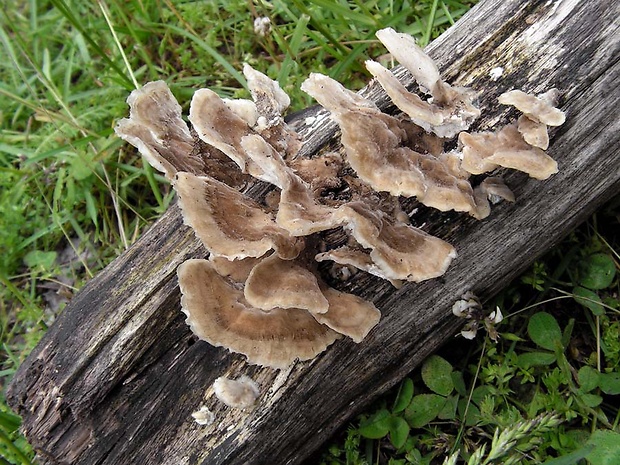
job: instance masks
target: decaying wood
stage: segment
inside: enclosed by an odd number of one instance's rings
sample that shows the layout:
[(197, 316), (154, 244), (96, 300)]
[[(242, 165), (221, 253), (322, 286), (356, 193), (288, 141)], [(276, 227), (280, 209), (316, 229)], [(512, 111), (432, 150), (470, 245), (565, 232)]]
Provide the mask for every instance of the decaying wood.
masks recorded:
[[(413, 220), (455, 245), (460, 255), (443, 278), (418, 284), (408, 284), (397, 290), (379, 279), (360, 273), (343, 287), (373, 300), (383, 314), (380, 324), (360, 345), (341, 339), (313, 362), (296, 364), (288, 370), (278, 371), (246, 365), (243, 358), (194, 340), (180, 312), (175, 267), (188, 258), (206, 255), (190, 231), (182, 225), (177, 207), (172, 207), (140, 240), (102, 272), (78, 294), (16, 374), (8, 391), (8, 401), (24, 418), (23, 431), (47, 463), (116, 464), (221, 464), (300, 463), (360, 408), (397, 381), (458, 330), (460, 322), (450, 314), (451, 305), (466, 289), (488, 299), (620, 189), (620, 122), (618, 118), (620, 70), (618, 3), (611, 0), (487, 0), (478, 5), (459, 23), (427, 48), (449, 81), (479, 89), (484, 118), (479, 125), (483, 129), (513, 113), (494, 104), (499, 93), (516, 87), (537, 93), (556, 86), (562, 93), (561, 107), (567, 114), (567, 123), (552, 132), (551, 155), (559, 161), (560, 172), (543, 182), (513, 172), (505, 178), (518, 197), (517, 203), (496, 205), (490, 218), (480, 222), (456, 213), (442, 214), (422, 208)], [(235, 411), (215, 402), (210, 387), (217, 376), (247, 374), (259, 382), (262, 392), (258, 406), (250, 412)], [(307, 115), (318, 116), (312, 126), (303, 128), (308, 153), (334, 137), (335, 128), (322, 113), (311, 109)], [(190, 415), (202, 405), (210, 406), (217, 418), (212, 426), (199, 426)], [(374, 85), (365, 92), (385, 105), (387, 100)], [(494, 82), (489, 73), (492, 68), (503, 67), (503, 75)]]

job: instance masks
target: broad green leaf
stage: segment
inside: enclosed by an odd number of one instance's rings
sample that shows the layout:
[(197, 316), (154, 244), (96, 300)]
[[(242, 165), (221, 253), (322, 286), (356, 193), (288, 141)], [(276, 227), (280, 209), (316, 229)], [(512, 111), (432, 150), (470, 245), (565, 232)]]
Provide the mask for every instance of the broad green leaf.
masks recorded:
[(587, 308), (591, 310), (593, 314), (599, 316), (605, 314), (605, 309), (602, 304), (601, 300), (597, 293), (589, 289), (582, 287), (577, 286), (573, 290), (574, 297), (575, 301)]
[(358, 430), (360, 435), (369, 439), (379, 439), (384, 437), (388, 434), (389, 430), (391, 415), (385, 408), (376, 413), (363, 425)]
[(397, 416), (392, 416), (389, 420), (389, 428), (390, 440), (393, 446), (398, 449), (402, 447), (405, 443), (409, 435), (410, 429), (409, 425), (405, 419), (401, 417)]
[(616, 465), (620, 464), (620, 434), (613, 431), (600, 430), (596, 430), (592, 435), (588, 443), (594, 445), (594, 448), (586, 457), (592, 465)]
[(33, 250), (35, 251), (28, 252), (24, 258), (25, 264), (30, 268), (40, 268), (44, 270), (49, 270), (53, 265), (56, 259), (57, 255), (55, 251), (48, 252), (37, 250)]
[(584, 458), (594, 449), (594, 445), (587, 445), (566, 455), (560, 457), (545, 461), (542, 465), (572, 465), (577, 464), (580, 460)]
[(475, 388), (472, 394), (471, 400), (475, 405), (480, 405), (487, 396), (495, 395), (495, 390), (490, 386), (486, 385), (482, 385)]
[(463, 396), (467, 396), (468, 394), (467, 388), (461, 371), (453, 371), (451, 374), (452, 381), (455, 389), (459, 395)]
[(528, 333), (532, 341), (540, 347), (550, 350), (554, 350), (556, 347), (561, 346), (562, 334), (560, 327), (555, 318), (550, 314), (543, 312), (539, 312), (532, 316), (528, 324)]
[(414, 397), (412, 401), (405, 411), (405, 418), (411, 427), (418, 428), (423, 426), (434, 420), (442, 409), (447, 400), (445, 397), (435, 394), (422, 394)]
[(583, 392), (590, 392), (598, 386), (600, 373), (592, 367), (588, 366), (583, 366), (578, 373), (578, 379), (580, 387)]
[(602, 391), (606, 394), (611, 395), (620, 395), (620, 372), (613, 372), (611, 373), (601, 373), (599, 377), (599, 386)]
[(410, 378), (406, 378), (402, 381), (392, 412), (394, 413), (398, 413), (404, 410), (410, 403), (413, 396), (414, 390), (414, 386), (413, 382)]
[(517, 363), (519, 367), (526, 368), (536, 366), (546, 366), (551, 364), (556, 361), (556, 357), (554, 353), (548, 352), (531, 352), (518, 355), (517, 359)]
[(432, 391), (443, 396), (447, 396), (454, 390), (454, 384), (451, 375), (453, 369), (449, 362), (437, 355), (431, 355), (424, 363), (421, 370), (422, 378), (427, 387)]
[(439, 419), (444, 420), (452, 420), (456, 419), (456, 415), (459, 397), (458, 395), (454, 395), (449, 397), (441, 410), (437, 415)]
[(602, 403), (603, 399), (601, 396), (595, 394), (585, 393), (580, 396), (581, 399), (587, 407), (594, 408), (598, 406)]
[(613, 259), (610, 255), (602, 253), (589, 256), (582, 264), (580, 268), (579, 279), (579, 284), (590, 289), (597, 290), (609, 287), (615, 276), (615, 265)]
[(467, 399), (460, 399), (458, 405), (458, 410), (462, 422), (464, 417), (464, 423), (468, 426), (472, 426), (478, 423), (481, 418), (480, 410), (475, 404), (471, 403), (467, 404)]

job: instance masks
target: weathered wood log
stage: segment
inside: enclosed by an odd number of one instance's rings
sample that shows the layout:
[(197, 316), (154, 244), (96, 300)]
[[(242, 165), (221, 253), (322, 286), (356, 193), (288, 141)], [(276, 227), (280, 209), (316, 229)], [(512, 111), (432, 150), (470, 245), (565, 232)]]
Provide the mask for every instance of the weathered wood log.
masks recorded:
[[(135, 244), (82, 289), (17, 372), (6, 394), (10, 405), (24, 417), (23, 431), (46, 463), (117, 464), (226, 464), (299, 463), (359, 409), (399, 380), (459, 329), (460, 322), (450, 314), (451, 304), (469, 289), (483, 298), (492, 296), (620, 189), (620, 90), (619, 2), (608, 0), (485, 0), (427, 48), (449, 81), (481, 90), (482, 128), (506, 116), (508, 109), (488, 111), (500, 93), (513, 87), (538, 92), (557, 86), (562, 93), (561, 108), (568, 114), (567, 122), (552, 133), (551, 155), (559, 161), (560, 172), (545, 181), (532, 180), (521, 174), (510, 173), (505, 178), (518, 197), (517, 203), (497, 205), (488, 219), (480, 222), (459, 214), (440, 214), (423, 208), (413, 221), (426, 222), (430, 231), (454, 244), (460, 254), (443, 278), (395, 289), (385, 282), (359, 272), (347, 285), (347, 289), (373, 300), (383, 314), (381, 322), (360, 345), (341, 339), (313, 362), (298, 363), (283, 372), (248, 365), (238, 356), (194, 340), (181, 315), (175, 268), (186, 259), (206, 255), (191, 231), (182, 225), (177, 207), (173, 207)], [(216, 403), (209, 388), (218, 375), (247, 373), (260, 384), (262, 392), (257, 408), (248, 412), (235, 411)], [(312, 127), (302, 128), (307, 139), (304, 149), (309, 153), (334, 136), (335, 126), (316, 108), (311, 114), (320, 116)], [(210, 427), (198, 426), (189, 415), (201, 405), (208, 405), (217, 417)], [(374, 85), (365, 92), (385, 106), (387, 99)], [(495, 67), (503, 67), (503, 75), (495, 82), (488, 73)]]

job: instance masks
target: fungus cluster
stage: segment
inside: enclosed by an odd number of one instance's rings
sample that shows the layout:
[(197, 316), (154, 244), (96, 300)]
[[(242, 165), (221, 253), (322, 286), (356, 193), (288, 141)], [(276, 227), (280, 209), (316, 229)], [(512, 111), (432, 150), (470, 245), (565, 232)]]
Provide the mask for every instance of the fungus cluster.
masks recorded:
[[(163, 81), (151, 82), (129, 95), (130, 117), (117, 123), (116, 134), (139, 149), (147, 161), (169, 179), (177, 194), (185, 223), (191, 227), (209, 252), (209, 258), (188, 260), (178, 268), (182, 309), (193, 332), (205, 341), (245, 355), (250, 363), (282, 369), (296, 360), (310, 360), (343, 335), (359, 343), (378, 322), (381, 314), (372, 303), (329, 286), (319, 271), (319, 262), (331, 261), (348, 275), (360, 269), (398, 285), (403, 281), (418, 282), (443, 275), (457, 253), (449, 243), (412, 226), (399, 205), (399, 197), (414, 197), (423, 204), (443, 211), (456, 210), (480, 219), (490, 215), (490, 203), (498, 199), (514, 201), (514, 195), (499, 177), (491, 176), (472, 184), (470, 177), (504, 167), (520, 170), (540, 180), (558, 171), (556, 163), (544, 151), (548, 145), (547, 127), (562, 124), (565, 115), (554, 107), (556, 92), (548, 92), (537, 97), (514, 90), (501, 95), (500, 103), (514, 106), (523, 113), (517, 122), (491, 132), (465, 133), (480, 112), (474, 103), (475, 93), (469, 88), (453, 87), (442, 80), (435, 64), (410, 37), (388, 28), (377, 32), (377, 37), (398, 61), (410, 71), (420, 88), (410, 93), (390, 71), (375, 61), (366, 61), (367, 68), (402, 113), (396, 117), (382, 112), (375, 104), (323, 74), (312, 74), (301, 87), (327, 109), (340, 127), (343, 150), (300, 157), (301, 138), (282, 118), (291, 101), (276, 82), (245, 64), (243, 70), (253, 99), (225, 99), (208, 89), (196, 90), (189, 109), (190, 129), (183, 119), (181, 108)], [(257, 200), (245, 193), (253, 178), (271, 186), (270, 192)], [(339, 230), (349, 239), (332, 245), (326, 238), (331, 230)]]

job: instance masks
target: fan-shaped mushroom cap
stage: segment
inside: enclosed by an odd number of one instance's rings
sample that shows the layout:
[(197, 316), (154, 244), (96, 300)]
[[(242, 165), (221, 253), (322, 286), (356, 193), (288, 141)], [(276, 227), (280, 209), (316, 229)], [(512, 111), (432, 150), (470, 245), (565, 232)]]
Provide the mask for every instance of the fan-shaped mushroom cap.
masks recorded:
[(474, 189), (474, 193), (476, 201), (476, 209), (471, 215), (478, 219), (483, 219), (489, 216), (491, 212), (491, 203), (497, 203), (502, 199), (511, 202), (515, 202), (515, 197), (513, 192), (508, 187), (500, 177), (487, 177)]
[(277, 368), (285, 368), (297, 359), (304, 360), (311, 359), (324, 350), (339, 337), (338, 333), (317, 322), (309, 312), (299, 309), (283, 309), (277, 308), (267, 312), (251, 307), (243, 296), (243, 292), (237, 289), (216, 273), (209, 261), (194, 259), (185, 262), (178, 267), (179, 284), (183, 295), (181, 301), (183, 312), (188, 316), (186, 321), (197, 336), (215, 346), (224, 347), (234, 352), (244, 354), (250, 363)]
[(324, 313), (328, 311), (329, 303), (321, 291), (316, 276), (306, 268), (293, 260), (282, 260), (275, 254), (260, 261), (252, 270), (245, 284), (244, 295), (250, 305), (263, 310), (270, 310), (274, 308), (294, 308), (305, 309), (312, 313)]
[(415, 124), (430, 132), (432, 127), (440, 125), (444, 120), (438, 109), (429, 103), (424, 101), (417, 95), (408, 91), (389, 70), (385, 68), (379, 63), (372, 60), (366, 60), (365, 65), (368, 70), (377, 80), (386, 92), (394, 104), (408, 115)]
[(315, 256), (316, 261), (321, 262), (329, 260), (342, 265), (348, 265), (375, 275), (378, 276), (383, 277), (384, 273), (372, 260), (368, 251), (356, 249), (348, 246), (345, 246), (320, 253)]
[(557, 162), (539, 148), (533, 147), (524, 141), (516, 126), (514, 125), (507, 125), (498, 132), (499, 146), (496, 147), (493, 154), (487, 158), (488, 161), (497, 165), (518, 170), (526, 173), (532, 177), (541, 180), (545, 179), (558, 172)]
[(252, 167), (240, 144), (242, 137), (253, 133), (247, 122), (230, 108), (217, 94), (209, 89), (200, 89), (195, 92), (190, 105), (189, 119), (201, 140), (223, 152), (237, 164), (243, 172), (249, 173), (255, 176), (261, 174), (259, 170)]
[(465, 120), (455, 113), (452, 107), (442, 108), (424, 101), (417, 95), (408, 91), (391, 72), (378, 63), (368, 59), (365, 64), (367, 69), (371, 72), (396, 106), (408, 115), (412, 122), (429, 132), (432, 132), (440, 137), (453, 137), (461, 131), (466, 130), (478, 114), (470, 116)]
[(243, 68), (243, 72), (247, 80), (248, 85), (260, 117), (259, 118), (257, 130), (264, 129), (281, 123), (283, 112), (290, 106), (290, 98), (280, 87), (278, 82), (271, 79), (264, 74), (256, 70), (246, 63)]
[(413, 76), (416, 81), (423, 87), (426, 92), (432, 92), (440, 78), (439, 70), (434, 62), (416, 43), (414, 38), (407, 34), (397, 32), (391, 28), (386, 28), (377, 31), (376, 36), (398, 62), (404, 66)]
[(249, 257), (259, 257), (274, 248), (279, 256), (289, 259), (295, 258), (303, 247), (303, 239), (294, 238), (288, 232), (277, 225), (272, 217), (268, 214), (253, 200), (227, 185), (207, 176), (199, 177), (188, 173), (180, 172), (177, 177), (175, 188), (179, 195), (179, 204), (182, 210), (185, 223), (192, 227), (198, 237), (212, 254), (225, 257), (231, 260)]
[(525, 142), (515, 125), (506, 125), (500, 131), (469, 134), (463, 132), (459, 134), (459, 144), (462, 148), (462, 168), (473, 174), (479, 174), (490, 171), (500, 166), (520, 170), (537, 179), (546, 179), (557, 171), (557, 163), (540, 148), (534, 147)]
[(264, 173), (264, 179), (269, 179), (271, 183), (282, 189), (276, 221), (279, 225), (295, 236), (304, 236), (335, 227), (339, 224), (338, 219), (334, 217), (335, 209), (318, 204), (311, 189), (284, 161), (274, 148), (258, 135), (251, 135), (243, 138), (241, 143), (246, 153), (257, 167)]
[(498, 203), (502, 199), (511, 202), (515, 202), (515, 196), (511, 189), (507, 186), (501, 177), (493, 176), (489, 176), (482, 181), (480, 185), (488, 196), (491, 203)]
[(325, 288), (323, 292), (329, 303), (329, 308), (326, 313), (318, 314), (312, 314), (318, 322), (326, 325), (339, 333), (347, 336), (357, 343), (361, 342), (372, 328), (378, 323), (381, 315), (379, 311), (372, 303), (354, 295), (338, 291), (332, 288)]
[(480, 174), (491, 171), (499, 167), (496, 163), (491, 163), (488, 159), (494, 152), (495, 146), (499, 144), (497, 133), (491, 132), (485, 132), (473, 133), (461, 132), (458, 137), (458, 141), (462, 152), (461, 168), (467, 172), (473, 174)]
[(378, 215), (369, 212), (363, 207), (355, 208), (355, 212), (346, 228), (361, 246), (371, 249), (370, 255), (372, 259), (384, 273), (384, 277), (388, 279), (403, 279), (408, 281), (417, 282), (443, 275), (451, 262), (456, 256), (456, 251), (450, 244), (409, 225), (397, 222), (390, 222), (384, 215), (379, 216), (380, 224), (376, 221)]
[(525, 141), (532, 146), (545, 150), (549, 147), (549, 137), (546, 124), (532, 120), (525, 115), (521, 115), (517, 122), (518, 129)]
[(229, 109), (238, 116), (246, 122), (249, 127), (255, 127), (259, 118), (259, 114), (256, 105), (252, 100), (244, 99), (235, 99), (223, 98), (222, 100)]
[(358, 109), (355, 105), (361, 97), (345, 88), (329, 77), (314, 73), (302, 85), (302, 89), (313, 97), (332, 113), (332, 117), (340, 126), (342, 133), (342, 142), (346, 149), (347, 161), (360, 178), (376, 190), (388, 192), (393, 195), (416, 196), (420, 202), (443, 211), (453, 209), (459, 211), (471, 211), (474, 205), (472, 189), (470, 184), (454, 176), (438, 158), (431, 154), (420, 154), (403, 145), (407, 134), (396, 118), (382, 113), (370, 102)]
[(256, 382), (246, 375), (242, 375), (237, 380), (232, 380), (225, 377), (218, 377), (214, 382), (213, 387), (215, 395), (218, 399), (226, 405), (232, 408), (245, 409), (254, 405), (260, 393), (259, 388)]
[(501, 104), (514, 106), (531, 120), (551, 126), (559, 126), (565, 122), (565, 114), (560, 110), (554, 107), (551, 102), (555, 93), (553, 89), (538, 97), (524, 92), (520, 90), (514, 90), (503, 93), (497, 98)]
[(181, 117), (182, 109), (164, 81), (149, 82), (143, 87), (132, 92), (127, 99), (130, 109), (130, 117), (122, 119), (116, 124), (115, 131), (117, 135), (139, 149), (140, 152), (153, 167), (164, 174), (168, 179), (172, 180), (177, 171), (186, 171), (198, 174), (204, 172), (204, 165), (199, 158), (191, 156), (194, 144), (193, 139), (187, 126)]
[(338, 216), (344, 218), (344, 227), (359, 244), (371, 252), (344, 247), (317, 254), (314, 258), (318, 261), (332, 260), (338, 263), (352, 266), (391, 281), (396, 285), (398, 280), (406, 280), (416, 282), (437, 277), (445, 273), (452, 259), (456, 257), (456, 251), (450, 244), (409, 225), (396, 221), (389, 220), (383, 213), (370, 211), (363, 203), (351, 203), (338, 209)]
[[(415, 79), (425, 91), (433, 96), (433, 103), (444, 109), (450, 109), (453, 128), (449, 131), (455, 136), (454, 128), (459, 127), (466, 129), (480, 114), (480, 110), (472, 104), (475, 96), (471, 89), (459, 87), (453, 87), (441, 80), (438, 69), (433, 61), (415, 42), (414, 38), (406, 34), (398, 33), (390, 27), (377, 31), (376, 35), (386, 48), (405, 68), (409, 70)], [(447, 125), (446, 130), (451, 126)]]
[(518, 170), (526, 173), (536, 179), (543, 180), (558, 172), (557, 162), (550, 157), (543, 151), (533, 146), (530, 150), (519, 149), (507, 150), (495, 152), (488, 160), (501, 166)]

